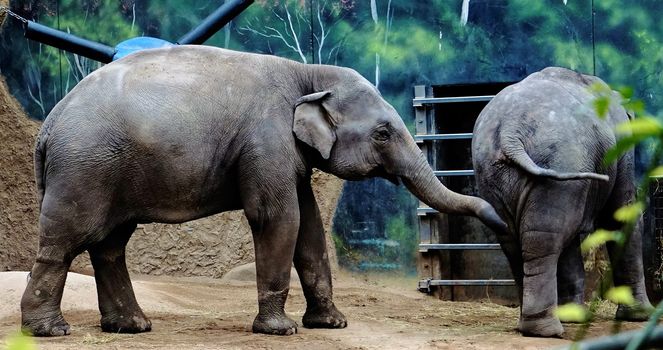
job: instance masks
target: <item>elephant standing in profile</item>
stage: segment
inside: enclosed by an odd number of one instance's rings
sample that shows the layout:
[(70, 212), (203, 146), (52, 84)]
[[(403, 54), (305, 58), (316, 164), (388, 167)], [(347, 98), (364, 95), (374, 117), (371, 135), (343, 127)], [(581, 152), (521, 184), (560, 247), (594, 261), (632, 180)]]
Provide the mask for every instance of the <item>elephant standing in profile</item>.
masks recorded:
[(373, 85), (351, 69), (322, 65), (307, 65), (272, 56), (243, 53), (202, 46), (180, 46), (138, 52), (105, 66), (86, 77), (53, 109), (43, 124), (36, 146), (35, 168), (41, 208), (39, 247), (32, 275), (21, 302), (23, 328), (35, 335), (64, 335), (70, 332), (59, 307), (70, 261), (87, 249), (94, 268), (103, 330), (110, 332), (147, 332), (152, 326), (137, 304), (125, 263), (125, 247), (137, 224), (153, 222), (179, 223), (225, 211), (243, 209), (252, 229), (255, 249), (259, 311), (253, 323), (253, 331), (272, 334), (293, 334), (298, 325), (284, 313), (293, 259), (308, 304), (302, 321), (305, 327), (345, 328), (347, 320), (332, 302), (332, 285), (322, 223), (309, 180), (314, 167), (348, 180), (383, 177), (397, 183), (401, 181), (421, 200), (442, 212), (476, 216), (498, 232), (507, 227), (487, 201), (449, 191), (436, 177), (398, 114)]
[[(556, 305), (570, 302), (583, 303), (584, 273), (579, 245), (580, 237), (597, 229), (618, 230), (622, 225), (612, 217), (615, 210), (634, 201), (635, 194), (633, 150), (624, 155), (615, 164), (603, 165), (604, 154), (616, 143), (614, 126), (629, 119), (616, 93), (604, 120), (597, 117), (592, 104), (594, 96), (590, 90), (592, 84), (606, 85), (600, 79), (561, 68), (552, 67), (533, 74), (522, 81), (504, 89), (482, 111), (475, 124), (472, 151), (473, 163), (480, 195), (491, 203), (509, 227), (509, 234), (497, 236), (508, 259), (520, 293), (521, 309), (519, 329), (523, 334), (538, 336), (559, 336), (564, 332), (560, 321), (552, 314)], [(614, 271), (614, 284), (630, 286), (637, 302), (643, 307), (651, 307), (645, 291), (642, 258), (640, 225), (638, 225)], [(647, 313), (620, 304), (615, 317), (624, 320), (645, 320)], [(607, 244), (611, 261), (617, 262), (616, 246)]]

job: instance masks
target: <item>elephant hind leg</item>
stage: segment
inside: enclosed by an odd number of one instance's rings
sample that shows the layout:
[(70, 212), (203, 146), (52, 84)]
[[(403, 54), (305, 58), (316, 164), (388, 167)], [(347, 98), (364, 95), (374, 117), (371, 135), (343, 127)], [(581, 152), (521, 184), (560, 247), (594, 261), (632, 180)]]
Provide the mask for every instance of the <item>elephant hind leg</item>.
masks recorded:
[(557, 277), (558, 305), (563, 305), (568, 303), (583, 304), (584, 300), (584, 268), (582, 256), (580, 249), (580, 237), (578, 234), (562, 252), (557, 265)]
[(47, 260), (44, 249), (40, 249), (37, 260), (31, 271), (31, 276), (21, 300), (22, 328), (23, 333), (38, 336), (61, 336), (70, 334), (70, 326), (64, 319), (60, 307), (64, 286), (71, 261), (65, 261)]
[(560, 321), (553, 313), (557, 305), (557, 264), (561, 250), (558, 233), (538, 231), (528, 231), (522, 233), (521, 239), (523, 250), (523, 300), (521, 307), (521, 316), (519, 324), (519, 329), (523, 335), (545, 337), (560, 337), (564, 331)]
[(135, 333), (151, 331), (151, 322), (145, 315), (137, 303), (126, 266), (125, 253), (125, 247), (136, 227), (136, 223), (127, 223), (118, 226), (102, 241), (92, 246), (88, 250), (94, 270), (97, 288), (99, 308), (101, 313), (101, 327), (103, 331), (117, 333)]

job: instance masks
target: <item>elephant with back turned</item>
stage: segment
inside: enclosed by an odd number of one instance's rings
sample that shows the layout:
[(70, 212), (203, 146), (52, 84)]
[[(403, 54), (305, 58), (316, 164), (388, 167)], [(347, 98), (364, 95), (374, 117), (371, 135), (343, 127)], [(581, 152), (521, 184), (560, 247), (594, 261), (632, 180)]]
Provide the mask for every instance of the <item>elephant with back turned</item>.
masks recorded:
[(253, 323), (254, 332), (291, 335), (298, 325), (285, 314), (284, 307), (288, 292), (290, 268), (294, 259), (307, 304), (303, 320), (304, 327), (345, 328), (347, 320), (332, 302), (332, 286), (322, 223), (310, 184), (312, 167), (349, 180), (379, 176), (405, 184), (418, 198), (442, 212), (476, 216), (498, 232), (507, 227), (487, 201), (450, 192), (437, 179), (396, 111), (382, 98), (376, 88), (352, 69), (321, 65), (306, 65), (272, 56), (243, 53), (202, 46), (179, 46), (139, 52), (107, 65), (86, 77), (55, 107), (44, 122), (36, 145), (35, 168), (41, 206), (39, 247), (35, 266), (21, 302), (23, 328), (34, 335), (65, 335), (71, 331), (59, 308), (67, 271), (73, 258), (88, 250), (94, 269), (103, 331), (114, 332), (143, 332), (152, 327), (135, 300), (125, 262), (125, 247), (137, 224), (151, 222), (178, 223), (225, 211), (243, 209), (251, 227), (255, 246), (259, 311)]
[[(510, 234), (497, 236), (508, 259), (520, 293), (521, 307), (519, 329), (523, 334), (539, 336), (559, 336), (564, 332), (560, 321), (552, 314), (556, 305), (569, 302), (582, 303), (584, 299), (584, 272), (580, 250), (580, 238), (598, 228), (617, 230), (622, 226), (612, 217), (615, 210), (634, 201), (635, 193), (633, 151), (626, 154), (613, 164), (603, 165), (604, 154), (616, 143), (614, 126), (629, 119), (616, 93), (613, 97), (605, 120), (597, 118), (592, 103), (594, 96), (589, 88), (594, 84), (606, 85), (600, 79), (561, 68), (551, 67), (531, 75), (522, 81), (504, 89), (482, 111), (475, 124), (472, 148), (473, 163), (480, 195), (491, 203), (508, 225)], [(619, 306), (615, 317), (624, 320), (644, 320), (651, 305), (645, 291), (642, 260), (640, 224), (637, 226), (620, 259), (615, 244), (608, 244), (608, 251), (614, 266), (614, 284), (630, 286), (635, 298), (643, 309)]]

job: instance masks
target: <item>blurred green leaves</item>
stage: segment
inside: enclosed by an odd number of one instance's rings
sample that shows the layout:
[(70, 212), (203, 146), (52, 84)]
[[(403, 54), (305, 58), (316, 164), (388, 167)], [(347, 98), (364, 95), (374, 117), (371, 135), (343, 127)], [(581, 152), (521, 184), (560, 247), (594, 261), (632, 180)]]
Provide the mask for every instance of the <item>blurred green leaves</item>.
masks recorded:
[(634, 223), (638, 220), (642, 213), (644, 209), (644, 204), (641, 202), (636, 202), (629, 205), (619, 208), (614, 214), (614, 218), (618, 221), (625, 223)]
[(584, 254), (610, 241), (620, 242), (623, 238), (623, 233), (618, 231), (610, 231), (603, 229), (599, 229), (594, 232), (586, 237), (581, 244), (581, 250)]
[(27, 336), (22, 334), (20, 331), (16, 333), (8, 336), (5, 340), (7, 350), (37, 350), (37, 347), (32, 337)]
[(589, 318), (589, 313), (587, 309), (583, 306), (571, 303), (559, 306), (552, 313), (559, 318), (563, 322), (575, 322), (579, 323), (586, 322)]
[(642, 139), (646, 137), (655, 137), (663, 135), (663, 125), (656, 119), (652, 117), (643, 116), (645, 117), (639, 117), (635, 119), (624, 122), (616, 126), (615, 130), (618, 134), (629, 135)]
[(626, 305), (630, 306), (635, 304), (635, 300), (632, 293), (631, 288), (627, 286), (616, 286), (618, 287), (613, 287), (608, 290), (604, 295), (606, 299), (616, 304)]

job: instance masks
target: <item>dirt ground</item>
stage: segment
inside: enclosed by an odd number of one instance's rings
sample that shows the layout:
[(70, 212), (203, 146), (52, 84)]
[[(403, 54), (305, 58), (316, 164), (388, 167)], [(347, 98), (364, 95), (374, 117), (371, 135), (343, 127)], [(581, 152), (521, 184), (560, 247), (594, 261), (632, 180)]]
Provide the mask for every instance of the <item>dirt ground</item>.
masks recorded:
[[(436, 299), (414, 290), (415, 280), (375, 275), (352, 275), (340, 270), (335, 276), (335, 302), (348, 318), (348, 328), (332, 330), (299, 328), (298, 334), (287, 337), (252, 334), (251, 325), (257, 309), (255, 282), (194, 277), (134, 276), (134, 287), (139, 302), (154, 325), (152, 332), (132, 335), (103, 333), (100, 328), (93, 277), (71, 273), (68, 279), (63, 302), (64, 315), (72, 327), (72, 334), (65, 337), (36, 339), (40, 349), (146, 349), (150, 348), (169, 349), (375, 349), (545, 349), (571, 343), (564, 339), (543, 339), (522, 337), (514, 330), (519, 310), (487, 302), (449, 302)], [(20, 323), (19, 302), (25, 284), (26, 272), (6, 272), (0, 274), (0, 321), (0, 339), (16, 331)], [(286, 309), (289, 315), (299, 323), (305, 310), (305, 302), (300, 286), (293, 282)], [(613, 325), (609, 318), (615, 308), (605, 304), (601, 309), (598, 322), (589, 330), (592, 336), (608, 334)], [(568, 339), (572, 338), (578, 329), (578, 325), (566, 325)], [(643, 324), (625, 323), (622, 329), (635, 329)]]

